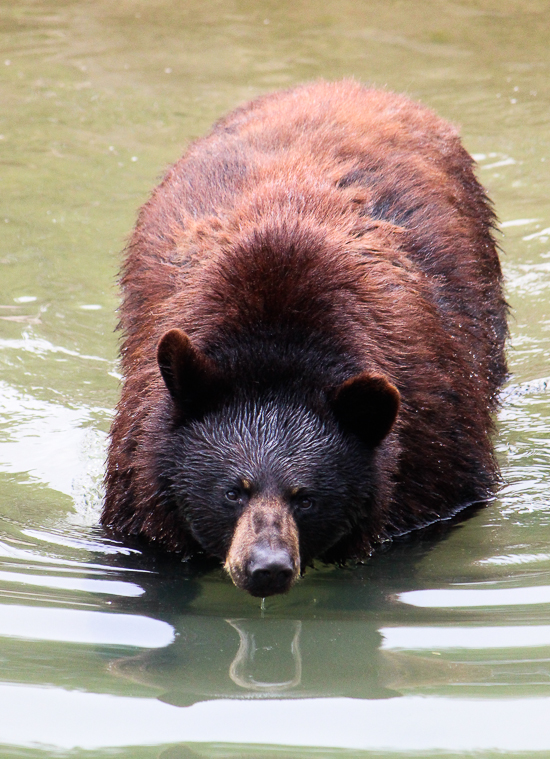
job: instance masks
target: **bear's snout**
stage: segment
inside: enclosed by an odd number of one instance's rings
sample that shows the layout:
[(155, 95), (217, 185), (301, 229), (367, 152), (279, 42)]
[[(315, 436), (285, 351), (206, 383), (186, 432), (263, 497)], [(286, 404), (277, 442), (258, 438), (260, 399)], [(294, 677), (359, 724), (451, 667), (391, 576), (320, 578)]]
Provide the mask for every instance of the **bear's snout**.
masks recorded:
[(293, 581), (295, 566), (289, 551), (283, 548), (273, 550), (269, 545), (262, 544), (254, 547), (249, 564), (247, 574), (249, 581), (248, 591), (253, 595), (263, 597), (288, 590)]
[(235, 585), (257, 597), (264, 597), (288, 591), (300, 573), (299, 543), (297, 526), (293, 516), (284, 502), (276, 497), (253, 499), (241, 515), (237, 523), (230, 548), (224, 565)]

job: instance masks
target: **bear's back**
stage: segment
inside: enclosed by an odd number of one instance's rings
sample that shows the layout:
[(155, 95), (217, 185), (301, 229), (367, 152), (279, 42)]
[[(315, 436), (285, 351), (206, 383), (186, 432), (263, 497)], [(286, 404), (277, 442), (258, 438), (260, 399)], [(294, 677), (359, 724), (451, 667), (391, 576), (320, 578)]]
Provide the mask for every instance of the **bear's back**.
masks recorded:
[[(195, 142), (184, 157), (173, 166), (142, 211), (130, 248), (123, 284), (153, 309), (179, 293), (189, 302), (208, 285), (208, 273), (203, 277), (199, 269), (220, 266), (212, 260), (215, 252), (233, 246), (247, 228), (257, 231), (270, 220), (287, 230), (291, 219), (302, 219), (305, 236), (316, 225), (349, 230), (349, 214), (355, 216), (353, 236), (365, 238), (365, 249), (382, 244), (385, 237), (394, 248), (397, 237), (403, 265), (415, 268), (430, 286), (423, 291), (446, 329), (471, 357), (474, 370), (490, 377), (495, 391), (506, 373), (502, 347), (507, 334), (506, 309), (502, 294), (500, 266), (492, 235), (494, 215), (484, 192), (473, 174), (472, 160), (461, 145), (455, 129), (426, 108), (399, 95), (363, 87), (351, 81), (333, 83), (321, 82), (259, 98), (219, 121), (209, 136)], [(351, 250), (347, 240), (335, 240), (334, 244)], [(333, 268), (336, 281), (339, 263), (335, 258)], [(300, 278), (299, 260), (293, 277)]]

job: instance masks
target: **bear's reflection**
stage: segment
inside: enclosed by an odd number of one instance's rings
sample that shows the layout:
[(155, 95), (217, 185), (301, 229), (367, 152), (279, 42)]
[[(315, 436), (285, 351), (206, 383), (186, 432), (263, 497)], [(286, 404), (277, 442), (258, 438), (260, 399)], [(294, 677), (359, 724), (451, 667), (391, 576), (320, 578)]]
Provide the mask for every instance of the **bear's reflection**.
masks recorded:
[[(300, 685), (302, 678), (302, 660), (300, 648), (300, 639), (302, 628), (302, 621), (280, 620), (262, 628), (262, 624), (265, 620), (242, 620), (226, 620), (239, 634), (240, 642), (238, 651), (229, 668), (229, 676), (234, 683), (243, 689), (269, 693), (283, 692)], [(287, 668), (290, 676), (286, 679)], [(289, 633), (292, 637), (289, 645)]]
[(382, 684), (381, 669), (383, 665), (380, 649), (380, 634), (371, 622), (355, 620), (238, 618), (230, 619), (186, 614), (178, 620), (176, 641), (167, 648), (144, 652), (136, 656), (118, 659), (111, 664), (111, 671), (137, 682), (158, 688), (161, 700), (181, 707), (209, 698), (275, 697), (279, 698), (336, 696), (383, 698), (396, 694)]

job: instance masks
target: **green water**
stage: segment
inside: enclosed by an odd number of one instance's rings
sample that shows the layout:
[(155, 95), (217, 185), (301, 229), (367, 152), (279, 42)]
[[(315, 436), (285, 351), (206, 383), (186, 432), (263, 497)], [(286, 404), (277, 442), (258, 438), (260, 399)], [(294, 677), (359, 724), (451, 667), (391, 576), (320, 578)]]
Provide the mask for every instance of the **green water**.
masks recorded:
[[(348, 0), (256, 2), (148, 0), (37, 2), (0, 2), (0, 407), (0, 758), (50, 756), (185, 759), (200, 757), (352, 758), (550, 756), (550, 314), (550, 3), (546, 0)], [(395, 545), (358, 569), (315, 568), (286, 596), (259, 602), (236, 590), (219, 570), (204, 572), (142, 554), (110, 541), (97, 526), (106, 433), (118, 394), (115, 278), (122, 247), (140, 206), (166, 166), (218, 116), (254, 95), (321, 76), (331, 79), (349, 76), (411, 94), (459, 125), (502, 222), (503, 261), (512, 313), (509, 359), (513, 379), (504, 394), (497, 445), (505, 480), (498, 499), (456, 526)]]

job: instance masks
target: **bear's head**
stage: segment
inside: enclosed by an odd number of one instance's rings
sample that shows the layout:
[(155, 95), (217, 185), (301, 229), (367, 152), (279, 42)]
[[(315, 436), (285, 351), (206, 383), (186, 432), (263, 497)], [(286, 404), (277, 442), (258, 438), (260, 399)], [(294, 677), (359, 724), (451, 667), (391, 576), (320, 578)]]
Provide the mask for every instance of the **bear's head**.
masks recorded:
[(212, 361), (198, 350), (182, 330), (171, 330), (160, 341), (157, 360), (176, 412), (172, 433), (161, 453), (171, 496), (194, 538), (208, 554), (219, 557), (236, 585), (259, 598), (288, 591), (306, 564), (317, 558), (323, 558), (336, 544), (350, 534), (361, 519), (367, 519), (373, 491), (372, 461), (375, 449), (392, 429), (399, 407), (399, 391), (382, 376), (362, 373), (315, 396), (307, 397), (288, 388), (239, 388), (229, 384)]

